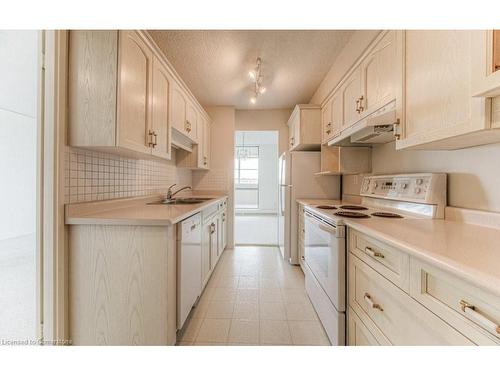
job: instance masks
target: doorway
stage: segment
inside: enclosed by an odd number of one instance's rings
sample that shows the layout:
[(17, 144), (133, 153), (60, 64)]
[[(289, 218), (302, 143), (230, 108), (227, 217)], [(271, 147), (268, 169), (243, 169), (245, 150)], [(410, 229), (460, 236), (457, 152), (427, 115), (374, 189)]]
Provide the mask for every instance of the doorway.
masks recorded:
[(236, 131), (235, 136), (234, 172), (235, 180), (235, 245), (244, 245), (277, 246), (278, 240), (278, 131)]
[(39, 143), (40, 126), (39, 117), (40, 89), (39, 80), (41, 68), (40, 63), (40, 33), (36, 31), (4, 31), (0, 32), (0, 110), (0, 199), (0, 277), (0, 344), (35, 344), (39, 336), (40, 308), (39, 235), (37, 228), (40, 223), (37, 205), (39, 189), (38, 171), (40, 166), (39, 161)]

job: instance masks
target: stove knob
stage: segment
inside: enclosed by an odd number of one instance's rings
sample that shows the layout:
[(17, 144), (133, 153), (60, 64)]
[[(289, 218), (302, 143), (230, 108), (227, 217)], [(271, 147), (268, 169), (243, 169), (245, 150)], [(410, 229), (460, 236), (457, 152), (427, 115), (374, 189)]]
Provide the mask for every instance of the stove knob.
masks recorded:
[(420, 194), (421, 190), (421, 188), (417, 187), (415, 189), (415, 194)]
[(402, 189), (406, 189), (408, 185), (406, 183), (402, 183), (401, 185)]
[(378, 183), (376, 182), (374, 182), (373, 186), (374, 184), (374, 188), (377, 188), (378, 187)]
[(423, 179), (420, 179), (420, 178), (416, 180), (416, 184), (418, 185), (422, 185), (423, 181)]

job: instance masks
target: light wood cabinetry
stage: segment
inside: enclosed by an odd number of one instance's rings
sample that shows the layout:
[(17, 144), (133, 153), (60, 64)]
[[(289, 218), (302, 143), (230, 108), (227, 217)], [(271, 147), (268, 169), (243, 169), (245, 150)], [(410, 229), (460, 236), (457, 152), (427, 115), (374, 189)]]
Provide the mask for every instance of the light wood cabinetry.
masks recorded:
[(291, 151), (319, 150), (321, 143), (322, 132), (321, 113), (321, 107), (316, 105), (310, 105), (298, 104), (294, 109), (288, 121), (289, 133), (289, 147)]
[(72, 225), (69, 229), (69, 333), (73, 345), (171, 345), (175, 343), (176, 333), (176, 308), (175, 235), (172, 227), (142, 226)]
[(153, 141), (155, 145), (152, 150), (153, 155), (166, 159), (170, 159), (171, 155), (171, 130), (169, 126), (169, 92), (172, 79), (168, 73), (164, 65), (157, 57), (153, 56), (152, 87), (152, 107), (151, 126)]
[(473, 32), (472, 55), (472, 69), (471, 73), (472, 83), (472, 93), (474, 96), (495, 97), (500, 95), (500, 30), (477, 30)]
[(345, 80), (340, 89), (340, 93), (342, 101), (343, 122), (342, 120), (341, 130), (344, 130), (354, 124), (361, 119), (362, 106), (364, 98), (362, 94), (361, 72), (361, 68), (358, 66)]
[(205, 170), (210, 168), (210, 140), (211, 136), (210, 131), (211, 131), (210, 124), (206, 118), (199, 113), (197, 116), (197, 127), (199, 135), (198, 138), (198, 143), (193, 145), (191, 151), (179, 149), (177, 153), (177, 166), (192, 169), (200, 169)]
[(227, 230), (226, 215), (227, 199), (213, 206), (206, 209), (202, 212), (202, 222), (203, 220), (202, 230), (202, 288), (204, 288), (208, 282), (225, 248), (227, 241)]
[(145, 32), (133, 30), (114, 31), (77, 30), (69, 32), (68, 107), (68, 142), (70, 146), (114, 153), (136, 158), (155, 157), (166, 159), (171, 158), (172, 127), (182, 135), (187, 144), (197, 143), (202, 136), (198, 128), (199, 117), (209, 118), (182, 82), (163, 54)]
[(403, 251), (377, 239), (355, 230), (349, 229), (348, 250), (349, 288), (348, 292), (349, 310), (349, 345), (472, 345), (500, 345), (500, 297), (473, 285), (468, 281), (426, 263)]
[(405, 105), (400, 137), (396, 144), (397, 149), (409, 148), (426, 149), (455, 149), (500, 141), (500, 131), (486, 131), (491, 129), (490, 113), (491, 109), (490, 99), (479, 97), (473, 97), (471, 77), (475, 35), (481, 31), (467, 30), (438, 30), (420, 31), (409, 30), (404, 33), (405, 47)]
[(298, 211), (298, 246), (299, 264), (301, 268), (304, 272), (305, 262), (304, 264), (305, 254), (305, 209), (303, 204), (299, 204)]
[(455, 327), (478, 345), (500, 345), (500, 298), (459, 278), (419, 260), (411, 258), (410, 295), (444, 320)]
[(117, 130), (118, 138), (118, 144), (122, 147), (146, 154), (152, 152), (152, 146), (149, 142), (150, 132), (152, 132), (151, 120), (152, 78), (152, 62), (153, 56), (152, 52), (138, 34), (133, 31), (119, 31), (119, 67), (117, 117), (118, 126)]
[(366, 57), (361, 61), (362, 92), (359, 106), (361, 117), (367, 116), (379, 109), (396, 100), (401, 91), (402, 83), (402, 63), (400, 43), (401, 32), (393, 30), (384, 33), (381, 39), (377, 41)]
[[(69, 122), (68, 137), (70, 146), (94, 149), (140, 157), (148, 154), (170, 159), (168, 141), (168, 123), (164, 119), (168, 112), (168, 98), (164, 90), (170, 79), (160, 64), (153, 64), (153, 52), (141, 35), (134, 31), (70, 31), (69, 64)], [(159, 78), (160, 72), (165, 75), (160, 77), (162, 81), (153, 86), (153, 74)]]
[(471, 341), (417, 302), (407, 294), (382, 276), (355, 256), (349, 256), (349, 305), (361, 319), (371, 332), (375, 332), (375, 336), (384, 336), (393, 345), (472, 345)]
[(367, 173), (371, 172), (371, 155), (372, 151), (370, 147), (342, 147), (321, 145), (321, 171), (317, 175), (333, 175), (352, 174)]

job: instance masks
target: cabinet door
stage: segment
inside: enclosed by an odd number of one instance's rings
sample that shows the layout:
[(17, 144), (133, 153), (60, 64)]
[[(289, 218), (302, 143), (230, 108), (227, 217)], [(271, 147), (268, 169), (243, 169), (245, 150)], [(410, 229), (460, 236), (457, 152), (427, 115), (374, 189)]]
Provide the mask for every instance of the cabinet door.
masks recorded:
[(473, 34), (472, 53), (472, 94), (475, 96), (496, 97), (500, 95), (500, 30), (475, 30)]
[(410, 30), (405, 32), (405, 107), (403, 129), (401, 136), (401, 140), (397, 142), (397, 148), (413, 147), (447, 139), (448, 144), (436, 147), (453, 148), (453, 143), (449, 138), (485, 129), (489, 111), (484, 98), (471, 98), (471, 82), (470, 78), (471, 64), (472, 38), (474, 31), (470, 30)]
[(218, 238), (217, 217), (213, 217), (215, 218), (211, 221), (210, 228), (210, 269), (212, 272), (217, 263), (218, 257)]
[(149, 139), (151, 104), (151, 80), (152, 52), (137, 33), (133, 31), (120, 31), (119, 58), (120, 64), (119, 73), (118, 128), (118, 146), (142, 153), (151, 153), (151, 148), (149, 145)]
[(345, 129), (352, 125), (356, 122), (361, 118), (360, 112), (360, 100), (362, 99), (361, 86), (361, 70), (359, 66), (355, 71), (352, 72), (341, 87), (341, 91), (343, 107), (343, 123), (341, 129)]
[(360, 108), (362, 117), (366, 116), (379, 109), (392, 101), (396, 99), (396, 79), (398, 71), (397, 65), (403, 63), (397, 60), (396, 31), (392, 30), (387, 32), (361, 64), (363, 88), (362, 98)]
[(211, 131), (210, 124), (205, 119), (203, 122), (204, 126), (203, 127), (203, 167), (209, 170), (210, 166), (211, 144)]
[(169, 93), (170, 77), (162, 63), (155, 57), (153, 57), (152, 88), (152, 113), (151, 117), (152, 121), (152, 135), (154, 144), (152, 152), (153, 155), (166, 159), (170, 159), (171, 142), (170, 141), (169, 114)]
[(322, 143), (325, 143), (331, 138), (332, 134), (332, 99), (331, 99), (322, 107), (321, 111), (322, 125)]
[(204, 287), (208, 281), (210, 276), (211, 266), (211, 228), (210, 223), (203, 225), (202, 230), (202, 265), (201, 269), (202, 275), (202, 286)]
[(343, 109), (342, 96), (340, 91), (337, 91), (333, 96), (331, 100), (332, 101), (331, 106), (332, 116), (331, 114), (332, 120), (332, 124), (331, 129), (332, 131), (330, 139), (334, 137), (340, 133), (342, 127), (343, 115)]
[(222, 252), (226, 249), (227, 245), (227, 210), (225, 209), (222, 214), (222, 225), (221, 227), (222, 231)]
[(187, 133), (187, 134), (191, 139), (196, 141), (198, 139), (198, 135), (197, 120), (198, 114), (195, 106), (189, 101), (187, 101), (186, 114), (186, 120), (185, 129)]
[(176, 82), (171, 85), (171, 123), (172, 127), (178, 130), (183, 133), (186, 133), (185, 122), (186, 124), (186, 109), (187, 103), (184, 94), (181, 89)]

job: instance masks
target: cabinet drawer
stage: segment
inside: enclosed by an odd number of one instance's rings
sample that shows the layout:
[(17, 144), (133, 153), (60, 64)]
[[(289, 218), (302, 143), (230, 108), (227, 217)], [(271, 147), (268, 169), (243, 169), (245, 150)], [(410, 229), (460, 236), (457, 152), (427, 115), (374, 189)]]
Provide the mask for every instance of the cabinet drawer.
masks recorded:
[[(410, 295), (454, 327), (478, 345), (500, 345), (500, 332), (497, 331), (500, 323), (500, 297), (492, 294), (472, 285), (456, 276), (420, 261), (412, 257), (410, 273)], [(470, 304), (472, 308), (462, 308), (461, 301)]]
[(349, 256), (349, 302), (351, 307), (358, 315), (366, 326), (373, 332), (379, 332), (384, 336), (394, 345), (469, 345), (473, 343), (424, 307), (355, 256)]
[(382, 275), (407, 292), (409, 291), (409, 255), (397, 249), (354, 230), (349, 229), (349, 248), (352, 253), (369, 265)]
[(353, 310), (349, 307), (348, 314), (348, 341), (348, 346), (369, 346), (390, 345), (390, 342), (386, 338), (382, 336), (376, 337), (365, 325), (362, 321)]

